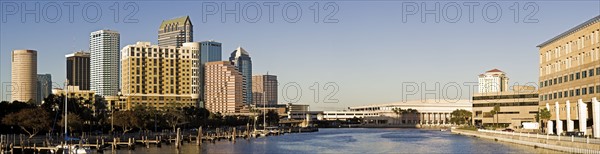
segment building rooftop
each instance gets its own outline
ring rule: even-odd
[[[504,72],[498,69],[493,69],[485,72]]]
[[[545,46],[553,42],[571,34],[581,29],[589,26],[599,21],[600,21],[600,15],[599,15],[595,17],[586,21],[586,22],[580,24],[558,35],[536,46],[536,47],[540,48]]]
[[[442,99],[438,100],[432,99],[426,99],[422,100],[412,100],[396,102],[392,103],[376,104],[357,106],[349,107],[349,109],[367,108],[372,107],[386,107],[401,106],[422,107],[428,106],[437,107],[446,107],[467,106],[472,106],[472,102],[469,100],[448,100]]]
[[[191,22],[189,18],[189,16],[181,16],[183,17],[179,17],[167,20],[163,20],[159,28],[159,29],[163,29],[166,25],[177,23],[181,25],[183,25],[187,22],[190,22],[191,25]]]

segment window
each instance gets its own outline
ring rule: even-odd
[[[582,71],[581,74],[582,74],[582,78],[586,78],[587,76],[587,71]]]
[[[564,82],[568,82],[569,81],[567,76],[566,74],[563,78]]]
[[[575,79],[577,80],[580,79],[580,73],[578,71],[575,75]]]
[[[558,98],[562,98],[563,94],[562,92],[558,92]]]
[[[574,95],[574,90],[570,90],[569,92],[569,96],[573,97]]]
[[[580,89],[576,89],[575,92],[575,96],[579,96],[580,94]]]
[[[586,95],[587,93],[587,88],[583,88],[581,89],[582,95]]]
[[[590,77],[594,76],[594,69],[590,69],[588,70],[589,74]]]
[[[594,87],[593,86],[588,88],[589,94],[594,94],[595,90],[594,92]]]
[[[569,81],[573,81],[574,79],[574,74],[570,74]]]
[[[559,84],[562,83],[562,79],[564,79],[562,77],[558,77],[558,82]]]

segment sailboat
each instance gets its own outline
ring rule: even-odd
[[[65,92],[64,119],[65,120],[64,127],[64,138],[65,144],[63,145],[57,145],[56,147],[61,150],[66,154],[91,154],[92,150],[88,147],[81,147],[77,144],[69,144],[68,140],[69,141],[78,141],[81,139],[68,137],[68,110],[67,111],[68,103],[68,95],[69,93],[68,80],[67,80],[65,88]],[[52,150],[49,152],[54,153],[58,152],[59,151],[54,151]]]

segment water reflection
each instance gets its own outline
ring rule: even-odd
[[[453,134],[446,132],[431,130],[409,129],[380,129],[358,128],[344,128],[340,129],[322,129],[318,132],[313,133],[291,134],[246,140],[244,139],[238,139],[234,142],[224,140],[213,143],[206,142],[200,147],[194,143],[186,143],[177,151],[173,146],[175,145],[165,145],[161,148],[153,147],[150,148],[138,147],[135,151],[123,150],[116,151],[119,153],[147,153],[151,154],[174,153],[180,153],[184,154],[193,153],[559,153],[554,151],[494,141]]]

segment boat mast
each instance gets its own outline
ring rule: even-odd
[[[66,87],[65,85],[66,90],[65,95],[64,113],[64,117],[63,117],[65,121],[64,125],[65,143],[66,143],[68,132],[67,123],[67,115],[68,111],[67,113],[68,101],[68,91],[69,93],[68,86],[69,81],[67,78],[66,83]]]

